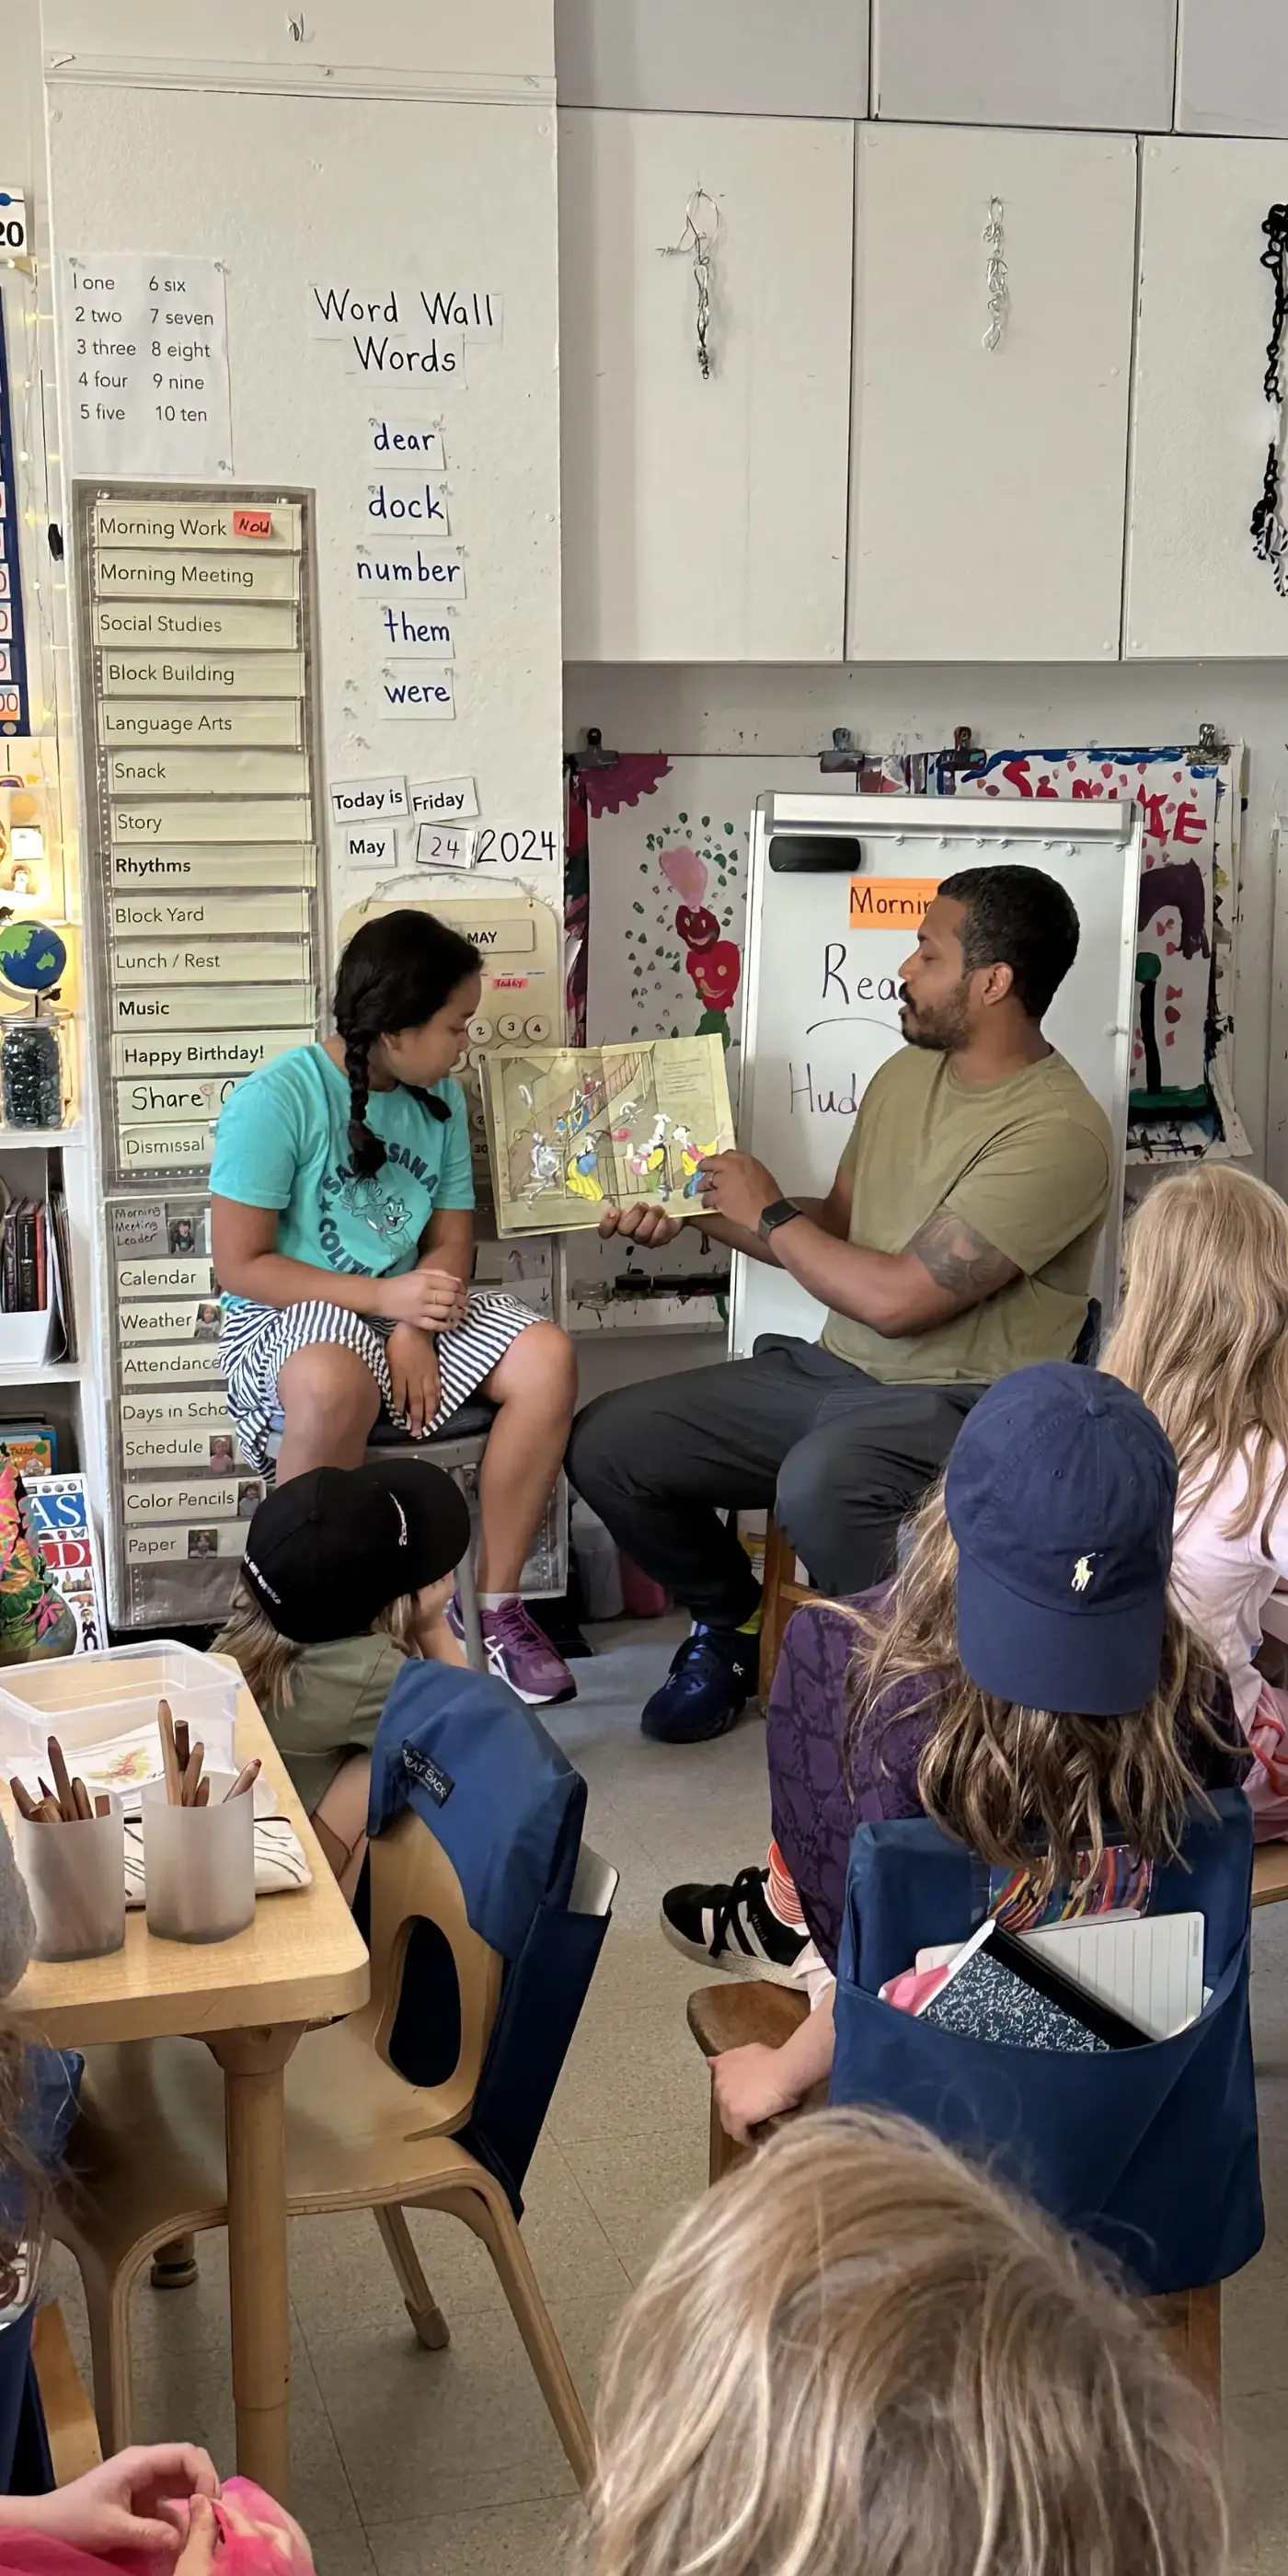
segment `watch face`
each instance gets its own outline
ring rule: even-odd
[[[768,1235],[779,1225],[796,1217],[800,1212],[794,1203],[784,1198],[768,1205],[762,1210],[757,1229],[763,1235]]]

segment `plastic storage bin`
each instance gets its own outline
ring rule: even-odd
[[[160,1698],[168,1700],[175,1722],[187,1722],[191,1741],[203,1743],[208,1765],[235,1769],[234,1733],[239,1677],[225,1665],[176,1641],[162,1641],[0,1668],[0,1766],[34,1788],[37,1771],[48,1770],[46,1746],[50,1733],[57,1734],[72,1773],[79,1773],[91,1795],[100,1790],[135,1800],[146,1782],[164,1776],[157,1711]]]

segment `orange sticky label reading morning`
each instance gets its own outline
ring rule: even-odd
[[[860,876],[850,879],[850,929],[900,929],[915,933],[938,890],[939,880],[907,877],[884,878]]]
[[[272,514],[266,509],[234,508],[232,516],[232,533],[235,537],[265,539],[272,536]]]

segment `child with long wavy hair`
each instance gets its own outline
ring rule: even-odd
[[[1014,1373],[984,1393],[962,1427],[944,1478],[917,1514],[903,1567],[891,1585],[852,1602],[796,1614],[844,1637],[850,1676],[835,1700],[817,1686],[817,1665],[804,1655],[805,1688],[775,1685],[769,1708],[768,1744],[774,1835],[823,1966],[814,2012],[781,2048],[738,2048],[714,2061],[716,2096],[724,2126],[735,2138],[796,2103],[831,2071],[831,1984],[840,1943],[850,1842],[860,1821],[928,1815],[991,1865],[994,1912],[1015,1928],[1040,1917],[1053,1899],[1082,1913],[1147,1901],[1151,1866],[1178,1850],[1189,1801],[1241,1782],[1249,1761],[1224,1678],[1168,1595],[1177,1464],[1158,1421],[1125,1385],[1090,1370],[1058,1362]]]
[[[1126,1231],[1124,1298],[1101,1367],[1135,1389],[1161,1422],[1177,1455],[1179,1477],[1172,1578],[1177,1601],[1216,1648],[1228,1672],[1236,1712],[1257,1760],[1246,1784],[1259,1839],[1288,1835],[1288,1695],[1265,1681],[1256,1667],[1263,1608],[1277,1585],[1288,1580],[1288,1207],[1265,1183],[1229,1167],[1206,1166],[1162,1181],[1143,1198]]]
[[[1197,2392],[1172,2366],[1150,2326],[1047,2218],[911,2124],[847,2110],[791,2123],[684,2217],[628,2303],[609,2346],[596,2424],[597,2462],[579,2576],[1022,2576],[1222,2576],[1228,2565],[1227,2521],[1213,2424]]]

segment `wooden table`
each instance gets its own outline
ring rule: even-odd
[[[311,1889],[263,1898],[247,1931],[221,1943],[194,1946],[150,1937],[142,1910],[127,1913],[124,1949],[106,1957],[70,1964],[32,1964],[6,2007],[35,2035],[59,2047],[88,2048],[99,2042],[182,2035],[204,2039],[223,2070],[225,2082],[232,2363],[238,2470],[280,2498],[288,2494],[290,2350],[283,2070],[307,2024],[354,2011],[369,1994],[369,1957],[252,1697],[243,1686],[237,1709],[238,1760],[257,1756],[307,1854],[315,1881]],[[7,1782],[0,1786],[6,1824],[13,1825]]]

